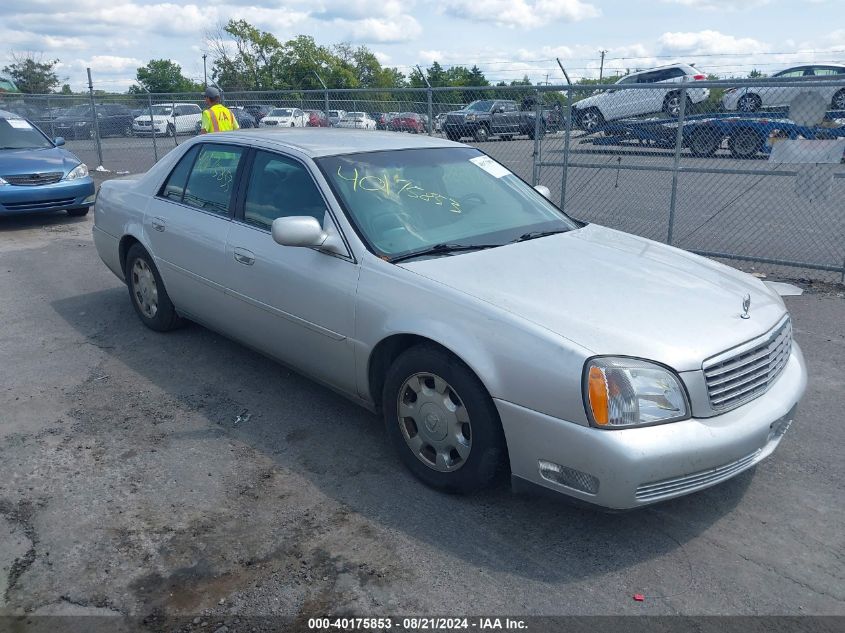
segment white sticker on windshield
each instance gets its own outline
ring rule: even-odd
[[[493,160],[487,156],[480,156],[470,159],[470,161],[491,175],[497,178],[501,178],[512,173],[506,168]]]
[[[22,119],[7,119],[8,124],[13,128],[20,129],[32,129],[32,126],[26,121]]]

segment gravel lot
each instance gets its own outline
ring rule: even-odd
[[[193,324],[165,336],[145,329],[133,313],[125,288],[99,261],[91,240],[91,219],[58,215],[0,220],[0,610],[8,614],[129,614],[153,619],[164,614],[186,616],[187,627],[214,631],[218,622],[238,631],[238,617],[264,615],[308,616],[344,613],[367,615],[548,614],[845,615],[842,409],[845,390],[845,301],[841,286],[787,298],[810,371],[810,384],[797,419],[776,453],[752,472],[702,493],[637,512],[612,516],[570,506],[563,501],[514,496],[506,485],[470,498],[443,495],[423,487],[407,473],[389,449],[378,419],[329,391],[235,343]]]

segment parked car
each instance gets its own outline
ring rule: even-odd
[[[678,84],[685,81],[690,82],[706,80],[706,74],[688,64],[672,64],[627,75],[597,94],[578,101],[571,107],[574,124],[586,131],[591,132],[600,127],[604,122],[637,116],[663,112],[670,116],[678,116],[681,105],[681,93]],[[709,96],[709,88],[696,88],[691,86],[687,90],[687,107],[705,101]],[[665,89],[625,89],[631,84],[668,84]]]
[[[308,118],[306,125],[309,127],[329,127],[330,124],[325,112],[318,110],[304,110]]]
[[[820,64],[816,65],[805,65],[789,68],[774,74],[771,79],[802,79],[791,86],[766,86],[731,88],[726,91],[721,102],[725,110],[753,112],[765,107],[775,107],[788,106],[800,92],[813,92],[821,95],[833,110],[845,110],[845,64]],[[836,86],[817,86],[813,83],[820,80],[837,80]]]
[[[244,110],[253,116],[256,125],[257,127],[260,121],[275,107],[267,104],[247,104],[243,106]]]
[[[444,129],[446,136],[451,140],[458,140],[463,137],[471,137],[480,143],[498,135],[502,140],[510,140],[516,135],[527,135],[533,139],[536,131],[534,111],[521,112],[514,100],[495,100],[488,99],[474,101],[461,110],[447,113]],[[540,135],[545,133],[545,122],[541,120]]]
[[[89,139],[95,137],[92,110],[90,104],[81,104],[71,108],[62,116],[58,117],[52,121],[53,133],[64,138],[79,139]],[[132,112],[127,106],[120,104],[96,104],[97,118],[97,128],[101,137],[112,136],[131,136],[133,132],[133,119]]]
[[[309,118],[300,108],[275,108],[259,121],[259,127],[306,127],[306,122]]]
[[[336,127],[341,128],[368,129],[376,130],[376,122],[370,116],[363,112],[349,112],[339,121]]]
[[[443,132],[445,123],[447,117],[447,113],[440,113],[435,117],[434,126],[434,132]]]
[[[394,116],[398,115],[398,112],[387,112],[385,113],[380,113],[378,117],[375,118],[376,124],[378,130],[390,130],[390,122]]]
[[[425,133],[426,127],[424,119],[422,115],[412,112],[404,112],[398,114],[391,118],[390,124],[390,130],[402,132],[410,132],[414,134]]]
[[[95,207],[94,242],[105,265],[127,284],[130,302],[142,323],[157,332],[174,329],[183,317],[221,332],[295,368],[383,415],[387,436],[407,467],[423,482],[441,490],[468,492],[486,486],[507,468],[515,482],[537,486],[612,509],[634,508],[704,489],[750,468],[773,453],[790,425],[807,383],[806,368],[781,298],[761,280],[721,264],[648,239],[572,220],[512,172],[475,148],[432,137],[409,138],[378,132],[293,130],[284,135],[228,133],[224,143],[205,136],[186,141],[139,178],[103,182]],[[372,460],[372,447],[360,446],[361,460]],[[189,362],[174,355],[167,363]]]
[[[148,110],[134,119],[132,128],[135,135],[152,135],[154,129],[156,135],[174,136],[180,134],[193,134],[197,132],[197,127],[201,124],[202,110],[199,105],[192,103],[174,103],[170,104],[157,104],[152,106],[152,110]]]
[[[346,114],[346,110],[328,110],[328,118],[331,126],[336,125]]]
[[[28,120],[10,112],[0,110],[0,215],[65,211],[72,216],[84,216],[95,200],[95,186],[86,166],[73,154],[62,147],[65,139],[59,138],[52,140]]]

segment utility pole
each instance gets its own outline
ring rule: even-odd
[[[422,70],[418,64],[416,68],[427,85],[427,117],[428,115],[427,131],[428,135],[432,136],[433,124],[432,118],[433,116],[433,101],[432,88],[426,75]]]
[[[603,69],[605,57],[605,54],[609,51],[605,50],[601,50],[600,53],[601,54],[600,69],[599,82],[601,82],[603,77]]]
[[[206,63],[207,55],[205,52],[202,56],[203,61],[204,77],[204,87],[208,87],[207,78],[207,72]]]

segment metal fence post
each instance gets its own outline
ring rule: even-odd
[[[148,96],[148,100],[150,121],[152,141],[153,143],[154,159],[157,164],[158,158],[157,144],[156,137],[156,131],[153,118],[152,107],[152,102],[151,93],[147,91]]]
[[[686,76],[683,76],[684,83],[680,93],[680,100],[675,143],[672,177],[672,183],[670,204],[667,235],[667,244],[672,245],[673,241],[674,224],[676,205],[680,157],[683,145],[683,127],[685,115],[687,97]]]
[[[49,120],[50,126],[50,134],[51,140],[55,138],[54,119],[52,111],[50,107],[50,98],[47,94],[46,101],[46,110],[47,116]]]
[[[431,136],[433,135],[433,94],[430,85],[427,89],[427,100],[428,122],[428,135]]]
[[[567,184],[568,168],[570,153],[571,125],[573,94],[573,89],[571,83],[567,86],[567,104],[565,114],[565,132],[563,156],[561,183],[560,209],[565,211],[565,200]]]
[[[539,168],[540,136],[541,126],[540,121],[542,114],[540,99],[540,91],[535,89],[535,107],[534,136],[533,161],[532,178],[532,186],[539,185]]]
[[[331,124],[328,118],[329,116],[329,92],[326,88],[324,92],[325,114],[327,121],[329,121],[329,125],[332,125]]]
[[[91,72],[90,68],[87,68],[88,83],[90,100],[92,115],[92,129],[94,133],[96,144],[99,163],[98,162],[98,167],[103,167],[103,157],[96,110]]]

